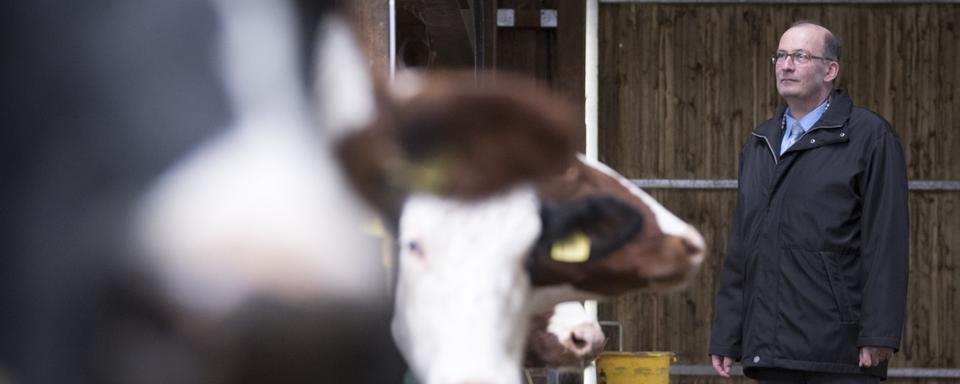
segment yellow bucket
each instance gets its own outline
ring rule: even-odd
[[[670,352],[605,352],[600,355],[596,363],[597,367],[597,384],[669,384],[670,363],[676,361],[675,353]]]

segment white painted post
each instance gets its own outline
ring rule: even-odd
[[[585,55],[585,125],[586,129],[585,138],[586,145],[585,154],[588,159],[594,160],[598,159],[598,71],[598,15],[599,7],[598,0],[586,0]],[[583,384],[596,384],[596,365],[594,361],[584,369]],[[589,300],[584,303],[586,311],[593,319],[597,319],[597,301]]]
[[[586,0],[585,57],[585,107],[586,143],[585,154],[588,159],[598,160],[598,68],[598,0]]]
[[[395,78],[396,62],[396,0],[389,0],[388,4],[389,12],[389,77],[391,81]]]

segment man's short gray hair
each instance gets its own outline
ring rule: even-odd
[[[835,60],[839,62],[841,58],[842,40],[830,30],[818,22],[811,20],[800,20],[793,23],[790,28],[791,28],[803,25],[811,25],[818,26],[827,30],[824,43],[824,51],[823,55],[827,58]]]

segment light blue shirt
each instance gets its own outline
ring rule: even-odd
[[[829,98],[824,100],[819,106],[800,119],[800,124],[804,134],[810,130],[817,121],[821,118],[827,107]],[[780,149],[781,155],[789,148],[787,146],[790,129],[797,120],[791,116],[789,108],[787,108],[784,115],[786,119],[785,131],[782,140]]]

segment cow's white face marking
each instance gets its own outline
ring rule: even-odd
[[[657,223],[663,233],[670,235],[680,235],[689,231],[690,225],[686,223],[678,218],[645,192],[606,165],[597,161],[591,160],[578,153],[578,158],[584,163],[595,169],[600,171],[617,180],[632,193],[637,196],[654,212]]]
[[[428,384],[461,383],[465,382],[514,384],[519,382],[521,362],[529,319],[528,297],[530,284],[524,265],[525,257],[540,233],[539,201],[532,186],[522,186],[483,201],[469,202],[420,194],[413,194],[405,204],[400,226],[400,278],[397,288],[396,312],[393,329],[397,343],[420,380]]]

